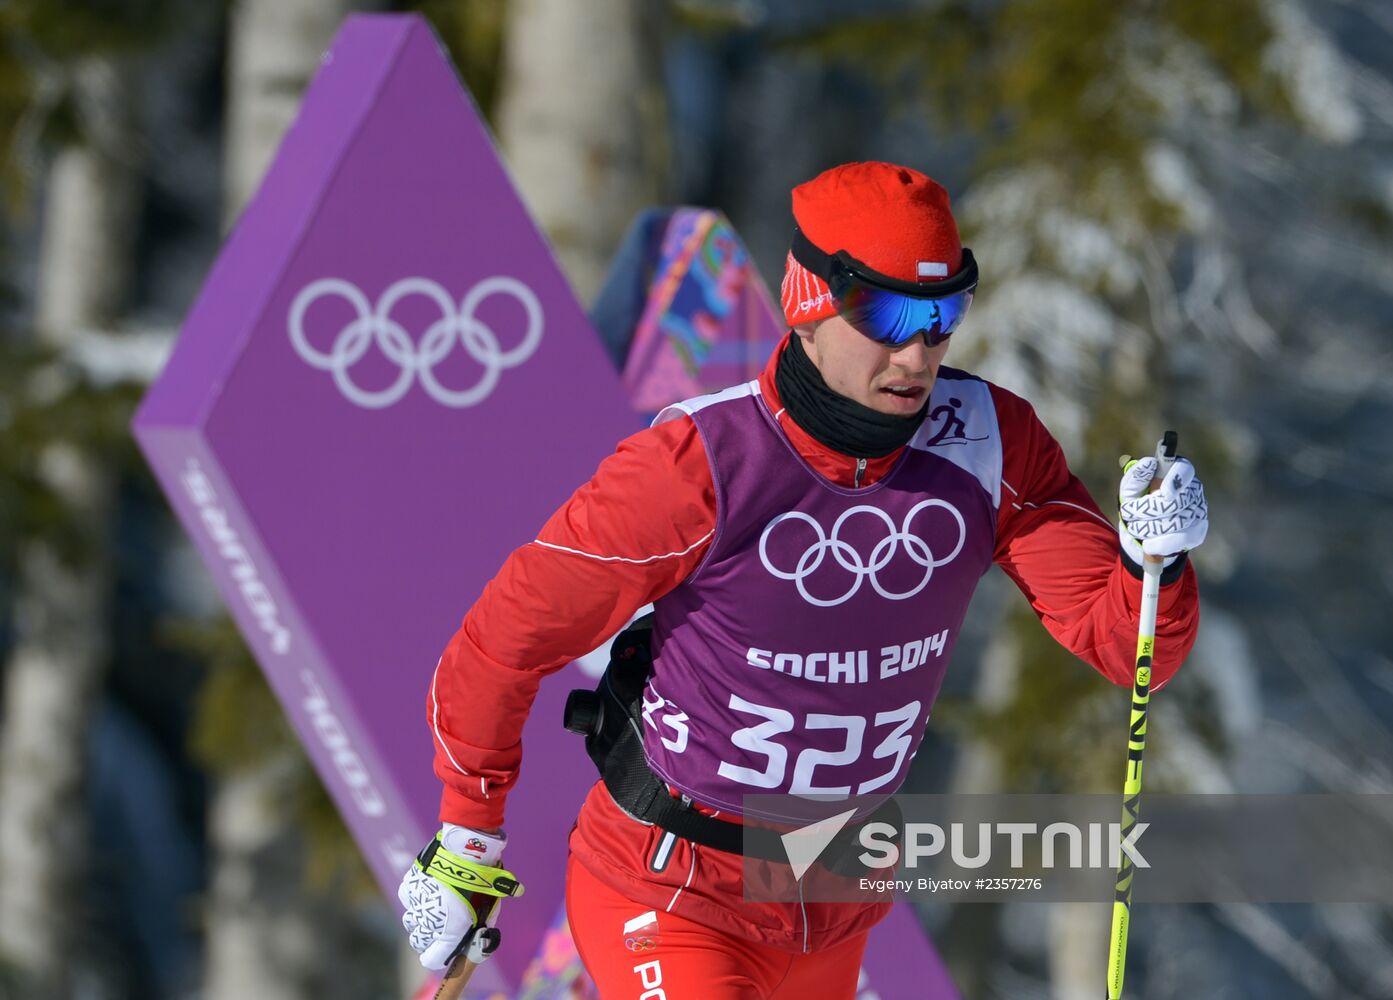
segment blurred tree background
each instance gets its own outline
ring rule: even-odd
[[[0,997],[185,998],[397,997],[414,981],[392,907],[381,899],[274,701],[127,437],[129,420],[239,210],[254,189],[342,17],[355,10],[418,10],[432,21],[498,138],[511,172],[584,302],[594,297],[632,215],[654,202],[711,205],[727,213],[776,288],[789,233],[788,188],[838,161],[879,158],[912,163],[946,183],[984,275],[977,306],[950,359],[1030,398],[1106,509],[1120,453],[1147,451],[1162,427],[1174,427],[1205,478],[1215,525],[1197,560],[1205,601],[1201,640],[1183,675],[1154,705],[1147,787],[1199,791],[1393,791],[1393,662],[1388,659],[1393,455],[1386,430],[1393,415],[1393,10],[1379,0],[870,0],[853,6],[821,0],[382,0],[10,0],[0,5],[0,192],[0,839]],[[1126,697],[1054,646],[1003,576],[985,580],[911,783],[914,790],[1116,790]],[[1148,907],[1146,936],[1134,939],[1128,977],[1146,997],[1393,996],[1393,927],[1385,907]],[[967,997],[1093,996],[1103,968],[1107,913],[1097,906],[931,904],[920,911]]]

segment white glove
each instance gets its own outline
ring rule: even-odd
[[[1173,563],[1181,553],[1199,546],[1206,538],[1209,521],[1202,483],[1196,476],[1193,464],[1186,458],[1176,458],[1157,491],[1147,492],[1158,469],[1158,460],[1154,457],[1146,457],[1131,463],[1124,472],[1119,487],[1119,533],[1123,552],[1138,566],[1143,564],[1143,555],[1166,556],[1166,565]]]
[[[457,891],[413,864],[404,875],[397,895],[405,910],[402,923],[409,935],[409,943],[425,968],[434,971],[444,970],[466,934],[478,921],[474,907]],[[506,834],[492,835],[447,823],[441,828],[440,843],[447,851],[483,865],[498,866],[506,843]],[[477,961],[487,956],[470,954],[470,958]]]

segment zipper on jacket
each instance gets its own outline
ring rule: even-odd
[[[867,459],[859,457],[856,461],[856,469],[853,484],[854,488],[859,488],[861,483],[861,479],[867,467]]]
[[[798,882],[799,894],[799,902],[803,928],[803,945],[802,949],[804,954],[809,953],[809,929],[804,898],[804,883],[801,878]]]

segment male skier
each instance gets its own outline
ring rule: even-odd
[[[592,787],[569,838],[568,919],[582,959],[604,997],[721,1000],[854,996],[866,936],[890,903],[746,903],[742,897],[742,855],[716,829],[740,821],[746,794],[890,794],[900,785],[921,739],[976,582],[993,562],[1005,569],[1055,639],[1119,686],[1132,683],[1143,553],[1168,556],[1159,605],[1153,686],[1165,684],[1194,644],[1199,592],[1185,553],[1203,541],[1208,523],[1202,488],[1189,461],[1177,460],[1159,489],[1169,503],[1146,502],[1155,459],[1143,459],[1122,479],[1120,528],[1103,516],[1028,403],[1003,388],[941,364],[977,286],[977,264],[961,243],[945,189],[913,169],[875,162],[839,166],[793,189],[795,229],[780,296],[790,332],[756,381],[668,407],[651,428],[624,440],[530,542],[513,553],[470,610],[439,661],[426,704],[442,781],[441,832],[403,879],[404,923],[425,967],[444,969],[475,918],[466,898],[438,878],[442,858],[455,870],[500,864],[506,796],[519,776],[522,727],[542,678],[597,646],[653,601],[653,669],[643,694],[643,780],[661,782],[665,812],[617,802],[603,781]]]

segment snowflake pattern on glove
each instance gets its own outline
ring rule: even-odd
[[[414,866],[406,873],[398,890],[398,897],[405,910],[402,921],[410,946],[421,958],[422,964],[431,969],[442,969],[474,922],[474,913],[467,902],[440,882]]]
[[[1201,520],[1208,520],[1208,510],[1202,484],[1198,479],[1194,479],[1177,494],[1169,494],[1159,491],[1125,501],[1120,506],[1121,516],[1130,534],[1139,539],[1152,538],[1185,531]]]
[[[1124,472],[1119,487],[1119,531],[1123,550],[1134,562],[1141,564],[1144,554],[1173,557],[1177,553],[1195,548],[1204,541],[1208,530],[1208,509],[1202,485],[1189,459],[1177,458],[1156,491],[1148,492],[1159,467],[1157,458],[1147,457],[1132,463]]]
[[[448,908],[443,898],[444,888],[438,881],[413,868],[408,875],[402,887],[406,897],[404,901],[407,910],[403,917],[403,923],[409,931],[409,944],[415,952],[421,953],[444,933],[448,917]]]

